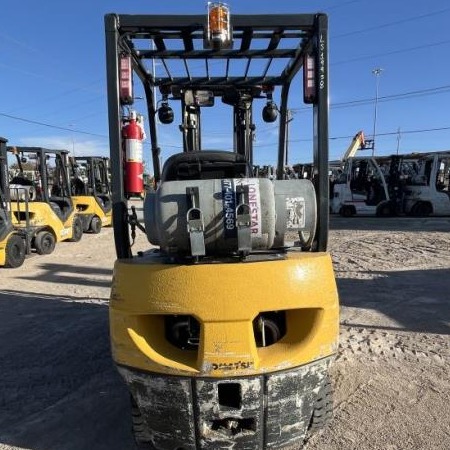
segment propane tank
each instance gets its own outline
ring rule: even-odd
[[[142,124],[138,120],[138,116],[136,112],[131,110],[128,117],[124,117],[123,122],[122,131],[124,158],[124,190],[126,196],[141,196],[144,190],[143,175],[143,142],[145,135]]]

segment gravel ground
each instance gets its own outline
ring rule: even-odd
[[[446,450],[450,448],[450,242],[450,218],[414,219],[332,218],[330,240],[341,303],[341,331],[340,350],[332,370],[335,389],[335,418],[332,425],[309,441],[304,450]],[[112,229],[104,229],[100,235],[85,235],[80,243],[60,243],[52,255],[30,257],[21,268],[13,270],[0,269],[0,340],[0,449],[65,450],[126,450],[134,448],[129,423],[128,394],[110,359],[108,336],[108,298],[114,255]],[[141,236],[135,246],[144,248],[146,244]]]

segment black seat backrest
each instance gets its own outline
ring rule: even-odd
[[[33,182],[25,177],[19,175],[12,178],[10,184],[15,184],[25,186],[33,186]]]
[[[174,181],[191,180],[212,179],[237,178],[252,177],[252,169],[250,165],[246,160],[244,156],[233,152],[213,151],[202,151],[198,152],[193,152],[176,154],[170,157],[164,165],[162,173],[161,181]]]

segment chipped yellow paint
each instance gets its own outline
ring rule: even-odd
[[[220,377],[250,375],[296,367],[336,353],[338,337],[338,297],[330,255],[326,253],[293,253],[283,260],[243,263],[187,265],[161,264],[157,258],[136,258],[116,261],[110,305],[110,318],[112,349],[114,358],[117,363],[144,370],[161,373]],[[164,335],[164,317],[168,314],[193,315],[201,324],[199,351],[181,350],[168,343]],[[279,342],[264,348],[257,348],[251,323],[260,312],[286,310],[287,333]]]

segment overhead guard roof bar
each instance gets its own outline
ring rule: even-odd
[[[156,77],[155,86],[161,86],[166,84],[187,85],[204,84],[206,79],[212,84],[218,85],[230,83],[249,86],[258,84],[283,85],[294,76],[294,68],[298,69],[299,58],[313,33],[315,15],[297,15],[253,16],[250,24],[247,16],[233,15],[233,41],[241,41],[237,49],[203,49],[204,29],[206,22],[206,16],[189,16],[189,21],[183,16],[140,16],[120,15],[119,20],[120,44],[123,50],[133,55],[134,64],[139,65],[140,79],[147,72],[147,79],[152,76],[144,65],[146,60],[156,59],[161,61],[168,77]],[[224,60],[226,64],[225,74],[221,77],[211,76],[208,60]],[[176,77],[169,68],[166,60],[176,60],[183,61],[188,77]],[[188,65],[188,60],[203,60],[207,61],[204,76],[194,76]],[[268,59],[268,63],[259,75],[249,76],[250,62],[254,59]],[[268,72],[274,59],[286,59],[290,61],[282,73],[270,76]],[[230,60],[247,59],[247,64],[244,73],[235,75],[230,69]],[[153,40],[154,46],[144,44],[146,40]],[[175,41],[178,48],[174,49]]]
[[[283,165],[285,151],[286,109],[290,83],[303,64],[304,56],[312,52],[318,69],[317,80],[319,87],[313,106],[314,134],[314,164],[319,176],[316,182],[318,221],[317,250],[324,251],[327,245],[328,199],[328,35],[327,16],[321,14],[258,15],[232,15],[232,37],[235,49],[205,49],[203,45],[204,31],[207,21],[205,15],[122,15],[110,14],[105,17],[107,44],[107,60],[111,147],[112,154],[119,154],[120,144],[120,120],[117,81],[118,68],[116,59],[121,52],[130,53],[134,71],[143,83],[147,99],[153,99],[153,87],[170,88],[210,89],[218,95],[222,95],[221,86],[233,85],[239,89],[281,86],[281,108],[278,165]],[[126,205],[123,200],[121,164],[121,160],[111,161],[117,193],[113,193],[115,205],[114,220],[123,224],[115,233],[118,256],[127,257],[131,255],[127,238]],[[155,179],[160,178],[159,155],[154,118],[155,110],[148,105]],[[153,79],[153,70],[149,64],[152,59],[161,62],[166,72]],[[223,63],[224,72],[218,72],[212,64],[217,60]],[[206,63],[189,65],[189,60]],[[265,60],[267,64],[256,64],[257,60]],[[242,60],[244,64],[234,64],[234,60]],[[245,64],[250,60],[254,60],[255,64]],[[177,76],[180,67],[180,74],[188,75]]]

